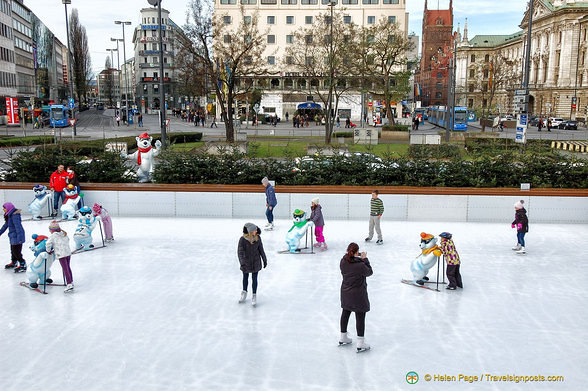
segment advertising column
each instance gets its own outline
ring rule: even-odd
[[[7,97],[6,100],[7,123],[9,126],[12,125],[19,125],[18,108],[18,103],[16,98],[11,98]]]

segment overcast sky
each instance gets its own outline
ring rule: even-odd
[[[150,7],[147,0],[72,0],[72,4],[68,6],[68,13],[73,8],[77,9],[81,23],[87,30],[93,69],[96,73],[103,69],[106,57],[110,55],[106,48],[116,48],[116,42],[111,42],[110,38],[122,38],[122,26],[114,24],[114,20],[125,20],[134,23],[125,28],[126,48],[127,59],[133,55],[132,36],[134,26],[140,24],[140,9]],[[524,0],[455,0],[453,4],[454,8],[454,23],[457,29],[458,22],[463,33],[465,19],[468,18],[469,39],[478,34],[509,34],[517,32],[528,2]],[[62,42],[66,44],[65,11],[61,0],[24,0],[24,2]],[[422,30],[421,23],[425,0],[406,0],[409,14],[409,30],[420,37]],[[170,18],[180,26],[185,25],[188,0],[162,0],[162,6],[170,11]],[[448,9],[449,0],[428,0],[428,9]],[[120,62],[123,63],[122,44],[121,44]],[[114,61],[115,66],[117,62],[115,54]]]

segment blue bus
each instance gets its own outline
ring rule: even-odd
[[[450,112],[446,106],[433,106],[429,108],[429,122],[446,129],[448,128],[448,123],[451,121],[450,116]],[[466,107],[460,107],[458,106],[454,108],[454,123],[449,125],[449,130],[456,131],[467,131],[468,111]]]
[[[69,126],[68,119],[68,108],[63,105],[50,105],[50,127],[65,127]]]

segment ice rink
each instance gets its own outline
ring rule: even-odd
[[[235,253],[245,219],[113,218],[115,242],[102,249],[72,256],[75,291],[64,295],[62,286],[49,286],[46,296],[19,286],[26,275],[0,271],[0,390],[387,390],[402,389],[583,390],[588,369],[588,265],[585,244],[588,239],[588,226],[579,225],[530,224],[525,256],[515,255],[511,248],[517,241],[509,220],[501,224],[382,221],[384,245],[365,244],[368,221],[331,221],[325,209],[325,236],[330,250],[312,255],[277,254],[286,247],[284,237],[292,222],[278,219],[276,230],[261,234],[270,265],[259,273],[258,306],[237,303],[241,289],[241,274]],[[366,319],[366,340],[373,350],[356,355],[355,317],[351,318],[349,329],[354,344],[339,348],[340,282],[339,261],[352,240],[367,252],[375,274],[367,279],[371,308]],[[400,283],[401,278],[411,278],[409,264],[419,253],[420,233],[437,234],[450,231],[462,260],[463,290],[434,292]],[[23,253],[29,263],[34,257],[29,249],[32,233],[48,235],[48,222],[25,221],[27,240]],[[488,376],[564,376],[560,382],[522,382],[492,381]],[[4,264],[11,260],[7,233],[0,238],[0,251]],[[420,378],[414,386],[405,381],[408,372],[416,372]],[[54,279],[61,283],[61,269],[57,261],[52,267]],[[73,235],[76,222],[63,222],[61,227]],[[459,374],[478,377],[474,384],[459,378]],[[455,381],[440,381],[435,375],[455,376]],[[264,215],[248,221],[263,226]],[[429,275],[435,281],[436,266]]]

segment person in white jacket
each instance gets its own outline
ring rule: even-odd
[[[73,277],[70,265],[71,251],[69,243],[69,238],[66,232],[61,229],[57,221],[52,221],[49,226],[50,236],[46,243],[46,249],[49,254],[55,253],[56,258],[58,258],[64,273],[65,279],[67,284],[64,292],[70,292],[74,290],[73,281]]]

